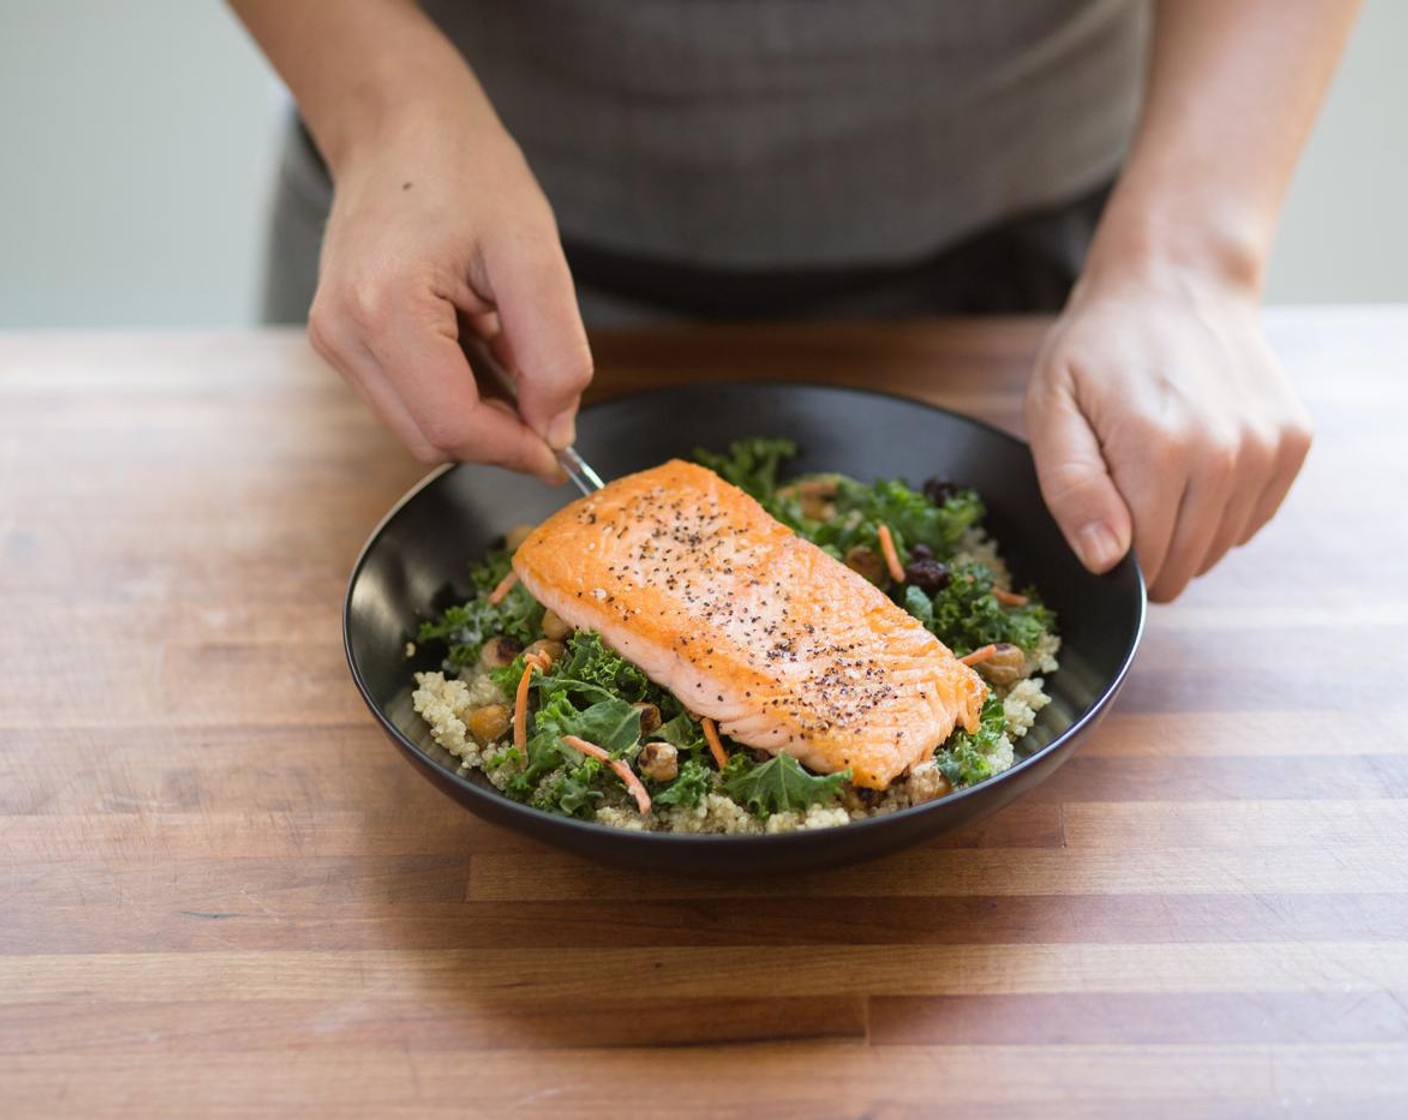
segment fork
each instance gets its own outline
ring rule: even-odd
[[[467,332],[463,342],[472,370],[486,372],[516,405],[517,398],[514,375],[500,362],[489,344],[477,335]],[[554,451],[557,461],[567,476],[585,496],[602,488],[604,484],[600,476],[572,446],[563,449]]]

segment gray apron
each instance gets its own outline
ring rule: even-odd
[[[514,0],[439,0],[424,6],[465,54],[554,205],[586,317],[594,323],[655,318],[1022,311],[1058,308],[1078,270],[1105,193],[1124,157],[1138,107],[1148,17],[1141,0]],[[302,129],[289,132],[273,212],[264,310],[272,322],[304,317],[316,282],[316,254],[331,195],[327,174]]]

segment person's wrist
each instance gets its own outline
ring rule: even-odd
[[[1258,304],[1264,284],[1266,254],[1265,239],[1254,222],[1207,208],[1189,217],[1154,205],[1115,198],[1108,209],[1090,249],[1077,291],[1083,296],[1098,293],[1140,291],[1182,296],[1204,293],[1218,298]]]
[[[486,96],[461,58],[455,57],[412,60],[385,59],[358,82],[330,119],[309,119],[309,125],[335,182],[358,173],[361,169],[382,164],[388,154],[429,147],[441,150],[456,143],[472,143],[480,152],[507,135]]]
[[[391,92],[369,96],[366,101],[377,101],[363,112],[348,115],[356,118],[322,136],[314,126],[314,132],[334,182],[340,184],[369,169],[383,166],[389,157],[404,156],[437,144],[442,150],[452,139],[457,140],[475,127],[473,115],[444,92],[435,88],[411,87],[399,93]]]

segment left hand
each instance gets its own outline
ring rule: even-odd
[[[1262,335],[1255,294],[1250,291],[1182,276],[1081,282],[1043,345],[1024,405],[1043,496],[1070,544],[1091,571],[1108,571],[1133,545],[1155,602],[1171,601],[1234,546],[1246,543],[1276,512],[1301,467],[1311,442],[1310,420]]]

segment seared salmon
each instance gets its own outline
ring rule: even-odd
[[[930,755],[958,724],[975,731],[987,686],[915,619],[860,575],[776,521],[753,498],[699,465],[674,461],[614,482],[550,516],[517,548],[512,566],[530,593],[573,626],[598,631],[606,643],[675,695],[695,714],[714,718],[723,732],[740,743],[774,753],[784,750],[817,773],[851,772],[855,785],[880,790]]]

